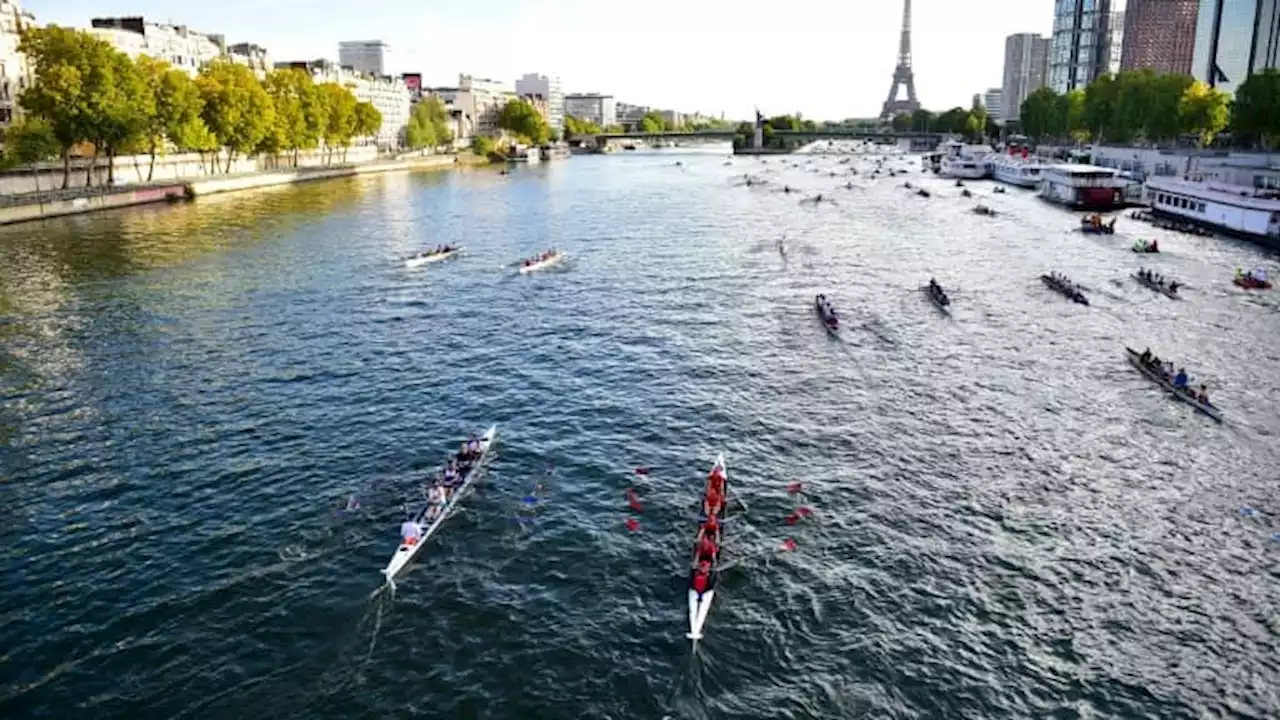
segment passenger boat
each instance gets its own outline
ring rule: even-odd
[[[998,181],[1024,188],[1035,188],[1040,181],[1044,165],[1036,160],[1029,160],[1025,152],[1021,155],[1005,155],[992,160],[992,175]]]
[[[702,631],[707,619],[715,595],[716,583],[722,563],[723,547],[722,549],[723,529],[727,516],[727,510],[729,499],[727,470],[722,452],[717,458],[710,473],[715,473],[718,468],[724,476],[724,504],[721,510],[718,537],[714,538],[718,550],[704,588],[701,592],[695,589],[697,553],[696,542],[693,560],[695,565],[690,572],[687,595],[689,616],[689,631],[686,637],[695,642],[703,637]],[[703,495],[704,499],[711,482],[709,473]]]
[[[1135,279],[1138,283],[1150,289],[1160,293],[1172,299],[1181,299],[1177,291],[1178,284],[1174,280],[1167,284],[1156,281],[1140,273],[1134,273],[1130,276]]]
[[[1202,413],[1221,423],[1223,419],[1221,411],[1218,407],[1209,402],[1202,402],[1198,399],[1188,390],[1181,390],[1176,388],[1173,383],[1160,372],[1141,361],[1142,353],[1126,346],[1127,356],[1131,364],[1150,379],[1161,385],[1176,398],[1190,405]]]
[[[839,328],[839,317],[837,312],[827,297],[823,294],[818,294],[815,299],[815,308],[824,326],[829,333],[833,335],[838,334]]]
[[[1058,164],[1043,167],[1041,173],[1041,181],[1038,185],[1038,195],[1046,201],[1072,208],[1104,211],[1121,208],[1126,205],[1126,190],[1131,182],[1119,176],[1118,170],[1098,166],[1078,164]]]
[[[463,248],[459,246],[457,247],[450,247],[442,251],[433,251],[420,253],[405,260],[405,267],[412,269],[427,264],[443,261],[453,257],[460,253]]]
[[[533,258],[526,259],[522,264],[518,271],[521,274],[527,274],[551,267],[561,262],[568,254],[557,251],[550,251],[549,253],[540,255]]]
[[[940,172],[943,153],[938,150],[933,152],[922,155],[922,172],[930,172],[937,174]]]
[[[1146,179],[1144,199],[1154,213],[1161,216],[1264,241],[1272,247],[1280,247],[1280,192],[1275,185],[1275,169],[1224,163],[1216,166],[1202,167],[1184,176],[1153,176]]]
[[[1076,285],[1064,276],[1056,276],[1049,274],[1043,274],[1041,279],[1047,286],[1069,298],[1079,304],[1089,305],[1089,301]]]
[[[939,173],[941,177],[964,179],[982,179],[990,176],[990,169],[986,155],[981,148],[967,145],[953,141],[946,143],[942,146],[944,154],[941,160]]]
[[[480,453],[477,459],[466,467],[458,487],[443,505],[433,514],[433,506],[428,502],[414,516],[414,521],[423,526],[423,532],[416,542],[407,543],[403,540],[382,572],[388,584],[394,585],[394,579],[401,572],[455,510],[473,486],[482,470],[482,466],[493,443],[496,435],[496,425],[489,428],[479,439]]]

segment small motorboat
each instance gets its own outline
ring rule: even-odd
[[[1268,289],[1272,288],[1272,283],[1268,278],[1265,270],[1261,268],[1256,268],[1247,272],[1237,269],[1235,277],[1233,281],[1237,286],[1247,289]]]
[[[1132,251],[1136,253],[1160,253],[1158,241],[1153,241],[1139,240],[1132,245]]]
[[[1100,215],[1094,215],[1082,218],[1081,223],[1080,231],[1089,234],[1114,234],[1115,230],[1116,218],[1112,218],[1111,223],[1104,223]]]

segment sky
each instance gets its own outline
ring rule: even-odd
[[[342,0],[24,0],[39,22],[86,28],[91,18],[142,14],[148,21],[183,24],[199,32],[223,34],[229,43],[250,42],[266,47],[273,61],[336,58],[338,41],[379,39],[389,43],[388,72],[421,72],[427,85],[455,85],[460,72],[509,82],[528,72],[559,75],[566,92],[603,92],[629,103],[748,119],[757,107],[767,115],[799,112],[814,120],[875,117],[889,92],[900,37],[902,0],[376,0],[368,3]],[[1053,0],[913,0],[912,52],[917,94],[924,107],[936,110],[969,105],[973,94],[1001,84],[1005,35],[1020,32],[1050,33]]]

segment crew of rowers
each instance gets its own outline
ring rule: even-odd
[[[937,283],[936,279],[931,277],[927,289],[931,296],[937,300],[939,304],[946,306],[950,304],[949,299],[941,286]]]
[[[710,575],[718,557],[720,540],[720,518],[723,512],[725,500],[725,483],[726,479],[723,468],[717,465],[709,475],[702,508],[704,517],[695,544],[693,567],[692,589],[701,594],[710,588]]]
[[[823,318],[823,320],[829,327],[834,328],[838,326],[839,322],[839,318],[837,312],[834,307],[826,297],[825,294],[819,294],[816,298],[817,306]]]
[[[557,251],[553,249],[549,249],[531,258],[526,259],[521,263],[525,268],[535,264],[549,260],[557,255]]]
[[[425,486],[429,506],[424,519],[429,523],[434,521],[444,509],[462,484],[469,471],[484,453],[480,438],[473,432],[469,439],[462,444],[458,452],[440,472]],[[401,531],[404,545],[415,545],[423,534],[423,524],[410,517],[402,524]]]
[[[1094,214],[1082,218],[1082,226],[1092,229],[1094,231],[1100,231],[1113,232],[1117,218],[1112,218],[1111,223],[1104,223],[1101,214],[1094,213]]]
[[[1166,284],[1165,278],[1161,275],[1145,268],[1140,268],[1137,273],[1140,278],[1149,283],[1164,288]],[[1170,280],[1167,286],[1170,292],[1176,292],[1181,285],[1175,280]]]
[[[1195,391],[1191,387],[1189,377],[1184,368],[1176,368],[1172,361],[1163,361],[1152,353],[1147,347],[1139,357],[1140,362],[1152,371],[1157,373],[1167,382],[1171,383],[1176,390],[1206,405],[1211,405],[1207,391],[1207,386],[1202,383]]]
[[[1077,285],[1066,276],[1056,271],[1051,271],[1049,275],[1050,280],[1058,287],[1065,292],[1072,295],[1079,295],[1081,292]]]
[[[459,249],[458,246],[450,245],[439,245],[433,249],[420,253],[418,257],[429,257],[446,253],[453,252]]]

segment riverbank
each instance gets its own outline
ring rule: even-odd
[[[488,160],[469,154],[428,156],[403,160],[379,161],[340,166],[243,173],[227,176],[204,178],[183,183],[170,182],[141,186],[101,187],[74,192],[56,191],[36,195],[25,201],[19,201],[0,208],[0,226],[44,219],[161,202],[177,202],[202,196],[308,182],[389,172],[443,170],[461,166],[488,165]]]

